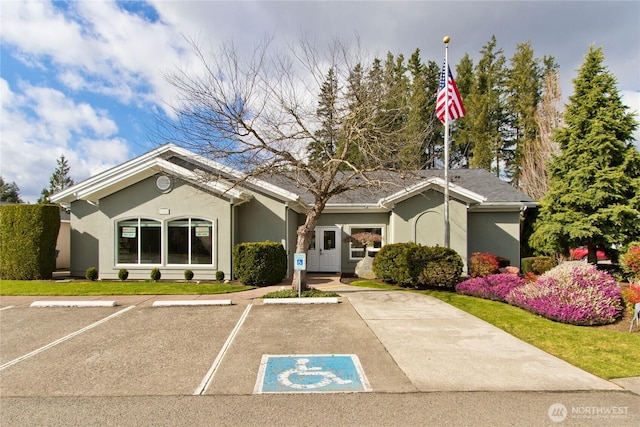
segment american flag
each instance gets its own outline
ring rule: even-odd
[[[445,121],[445,106],[447,102],[446,100],[447,96],[445,88],[445,66],[446,66],[448,73],[448,96],[449,100],[448,104],[449,108],[449,121],[451,122],[460,117],[464,117],[466,112],[460,95],[457,87],[453,79],[450,68],[447,65],[443,65],[437,98],[436,109],[436,115],[443,124]]]

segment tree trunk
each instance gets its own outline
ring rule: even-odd
[[[297,232],[296,253],[307,253],[309,244],[311,237],[311,233],[314,232],[319,216],[324,207],[324,203],[316,202],[316,204],[307,212],[304,224],[297,228]],[[292,286],[292,289],[297,290],[299,282],[301,285],[302,290],[307,289],[306,276],[306,271],[295,270],[293,275]]]
[[[597,265],[597,247],[591,243],[587,245],[588,250],[587,261],[591,264]]]

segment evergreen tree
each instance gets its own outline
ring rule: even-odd
[[[319,105],[316,113],[320,119],[322,127],[315,132],[315,138],[308,146],[310,162],[323,163],[334,156],[338,142],[339,127],[340,127],[337,102],[339,95],[338,79],[332,66],[328,72],[325,82],[321,85],[321,91],[319,95]]]
[[[574,82],[574,93],[569,99],[564,116],[566,125],[555,132],[554,137],[559,144],[562,153],[551,163],[550,191],[543,200],[535,230],[531,238],[532,246],[542,252],[566,252],[568,248],[580,245],[588,246],[590,262],[596,262],[596,249],[598,245],[626,244],[640,237],[640,155],[633,145],[632,136],[638,124],[634,116],[622,102],[616,86],[616,79],[603,64],[604,56],[601,48],[591,46]]]
[[[435,168],[435,160],[438,154],[438,147],[442,145],[439,122],[434,113],[437,90],[438,74],[439,70],[437,65],[432,60],[427,64],[423,63],[420,57],[420,50],[416,49],[410,58],[407,66],[411,80],[409,92],[407,125],[406,132],[407,150],[405,154],[415,156],[421,167],[428,168]]]
[[[4,181],[4,177],[0,176],[0,201],[7,203],[23,203],[19,195],[20,190],[16,183],[14,182],[9,183]]]
[[[69,176],[70,168],[67,160],[64,155],[62,155],[57,161],[57,167],[49,179],[49,189],[42,189],[40,200],[39,198],[38,203],[50,203],[49,198],[50,196],[63,190],[73,185],[75,181]]]
[[[480,52],[482,56],[475,69],[474,81],[465,106],[467,113],[467,123],[469,127],[469,139],[473,141],[473,151],[469,166],[485,169],[494,172],[496,176],[501,176],[502,169],[508,147],[504,146],[505,117],[503,101],[504,94],[505,60],[502,49],[496,49],[497,43],[494,35]]]
[[[518,44],[515,53],[511,59],[511,66],[507,73],[505,83],[508,126],[509,131],[507,137],[511,149],[507,158],[507,175],[514,186],[519,187],[521,171],[521,166],[525,148],[534,143],[538,131],[535,116],[540,97],[543,77],[540,61],[535,58],[530,42]]]
[[[469,54],[465,54],[456,68],[456,76],[455,81],[464,104],[467,111],[467,115],[455,121],[451,125],[451,134],[453,138],[450,141],[450,156],[451,162],[454,167],[469,167],[471,154],[474,148],[473,139],[471,133],[471,124],[473,119],[469,119],[469,112],[468,101],[474,82],[474,77],[473,62]]]

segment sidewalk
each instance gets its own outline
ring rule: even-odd
[[[559,391],[578,390],[616,390],[625,389],[640,395],[640,377],[617,379],[607,381],[580,369],[519,339],[480,319],[434,298],[410,292],[371,290],[356,288],[340,283],[339,278],[323,277],[315,277],[314,287],[322,290],[333,291],[348,299],[419,391],[506,391],[529,390]]]

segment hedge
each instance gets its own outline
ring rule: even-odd
[[[268,286],[280,283],[285,278],[287,270],[287,257],[283,246],[279,243],[266,241],[268,242],[249,242],[237,244],[234,248],[233,253],[233,262],[235,275],[238,280],[245,285],[258,286]]]
[[[14,280],[30,280],[51,279],[56,266],[56,247],[60,223],[60,208],[56,205],[35,204],[0,205],[0,278]]]
[[[458,281],[462,272],[463,264],[462,259],[454,250],[442,247],[433,247],[423,246],[413,243],[396,243],[383,246],[373,260],[373,269],[377,277],[384,281],[408,287],[423,288],[435,286],[453,287]]]

